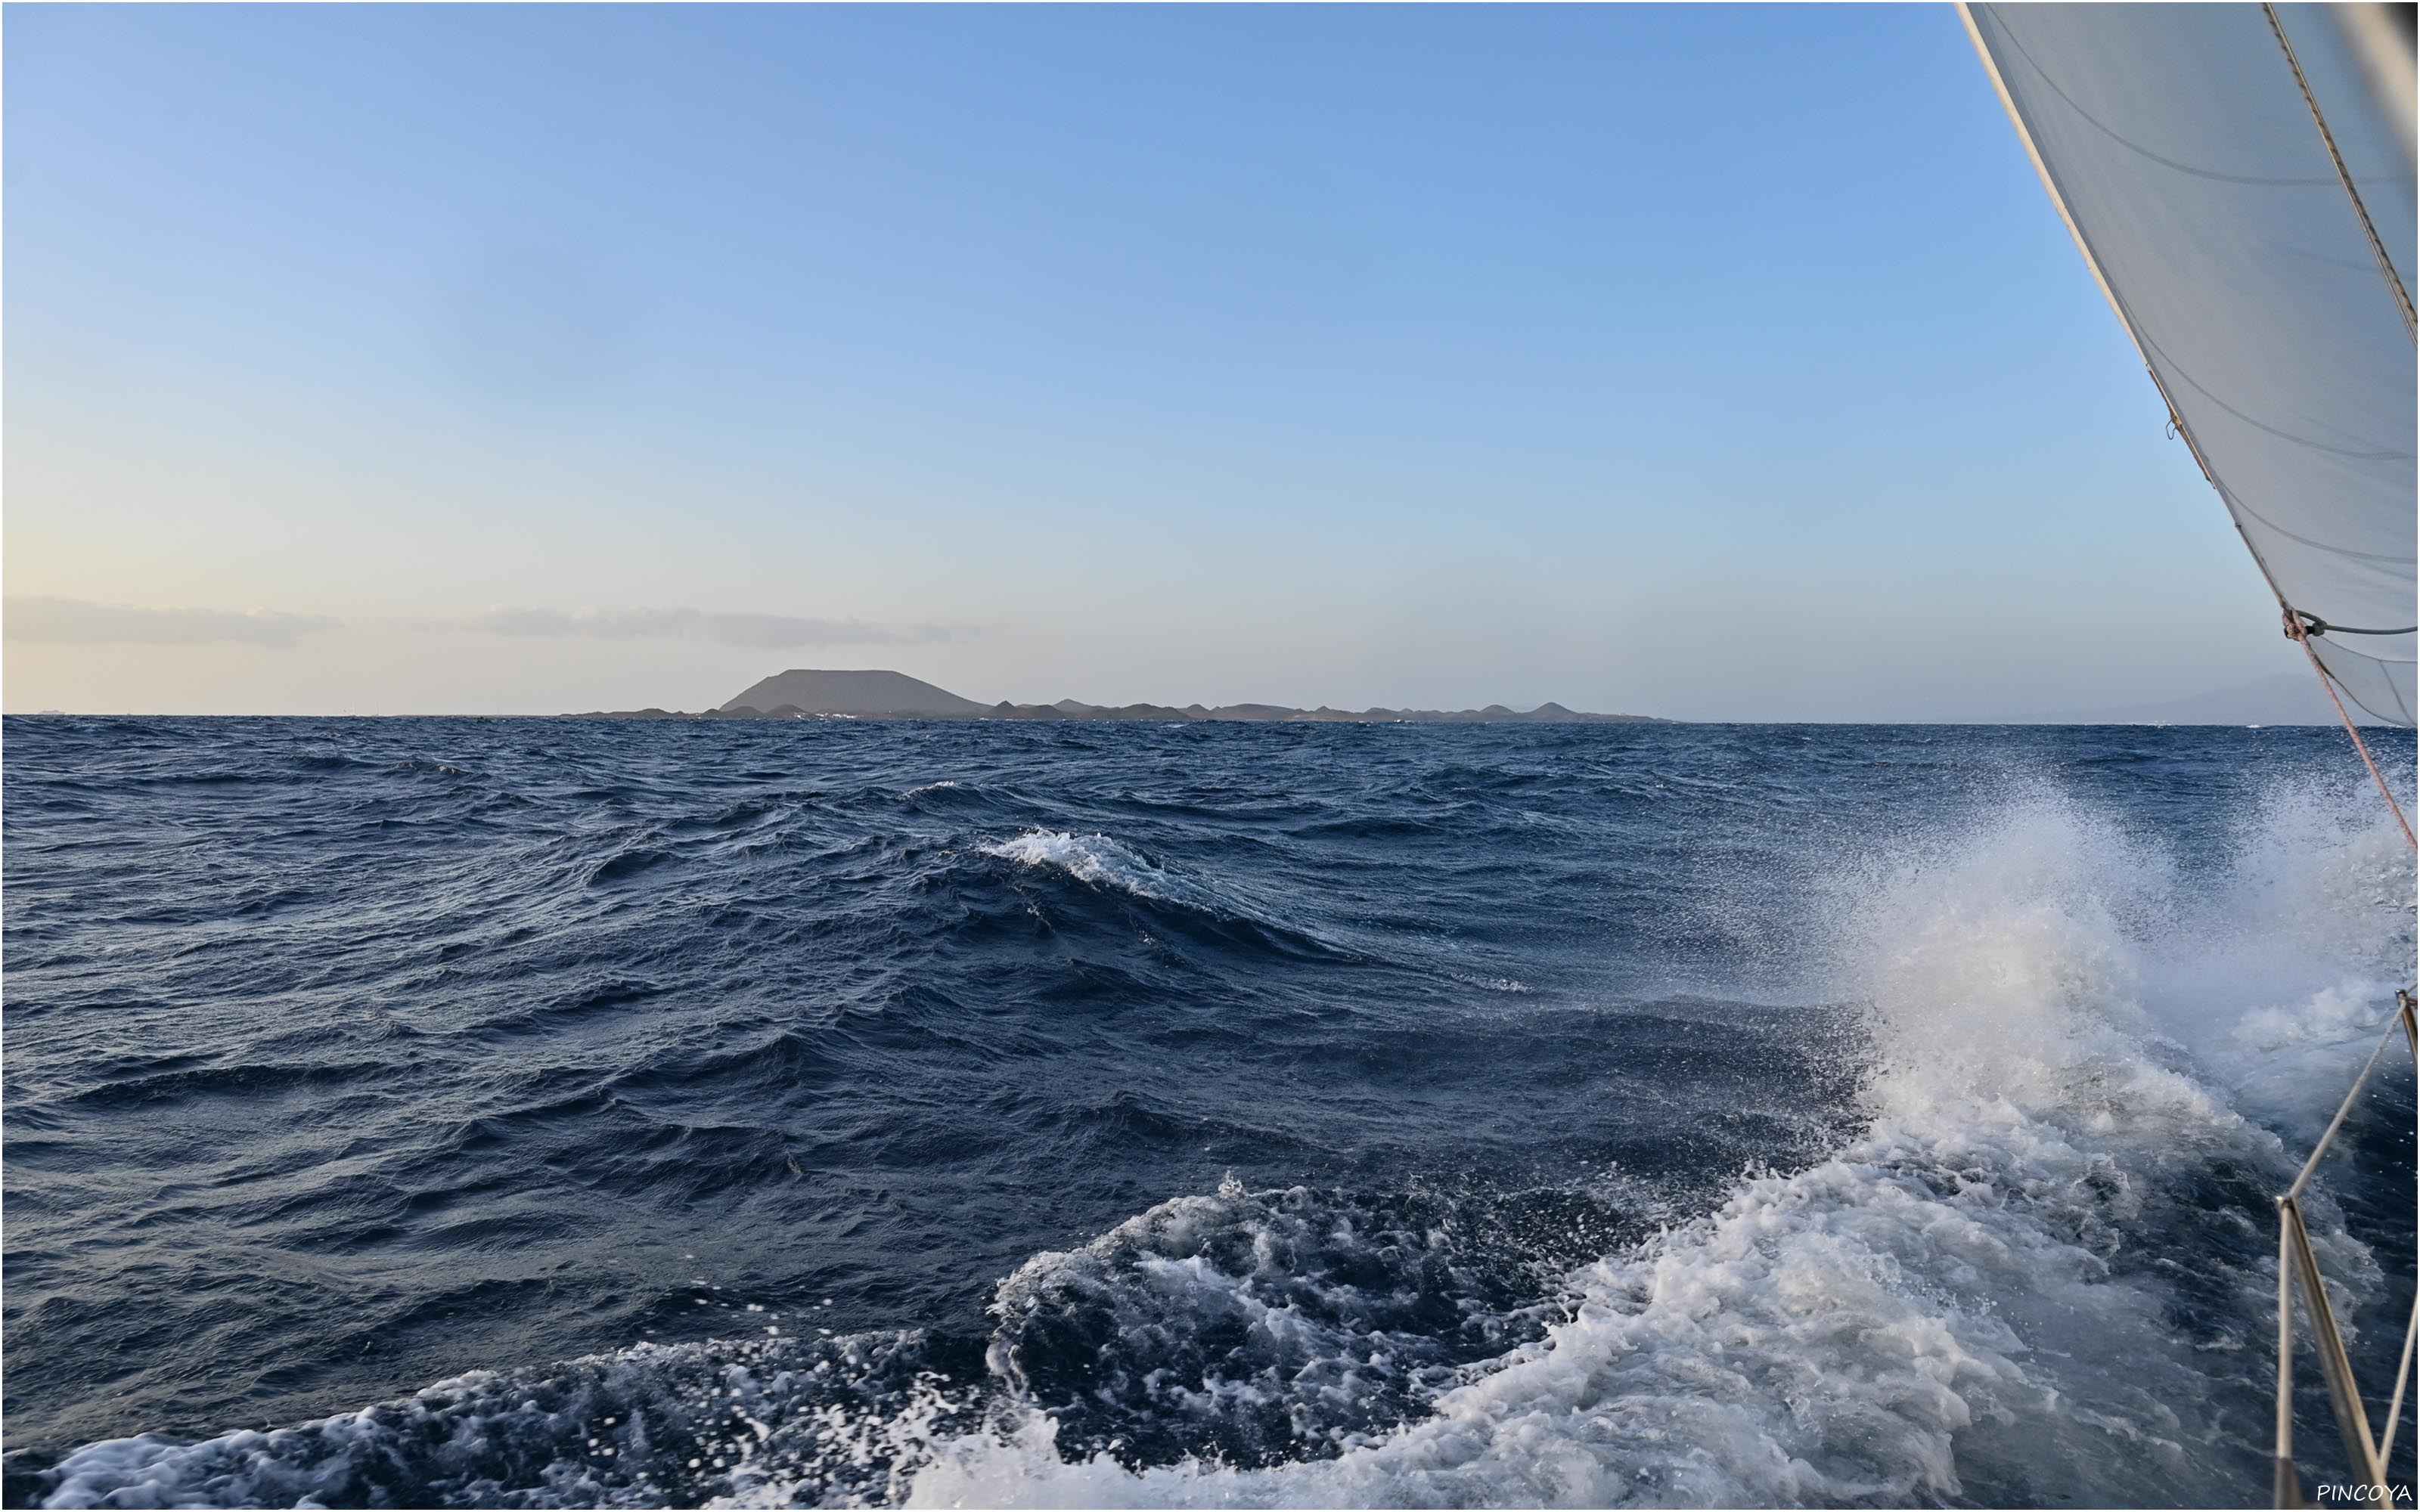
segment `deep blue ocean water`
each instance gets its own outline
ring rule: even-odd
[[[2275,1272],[2270,1201],[2322,1126],[2412,970],[2412,866],[2339,731],[1780,726],[1314,726],[9,717],[5,733],[6,1428],[10,1504],[2266,1504]],[[2394,1049],[2315,1212],[2373,1375],[2389,1376],[2412,1275],[2412,1073]],[[2306,1360],[2303,1441],[2314,1475],[2334,1473],[2334,1436]],[[2378,739],[2408,795],[2412,737]]]

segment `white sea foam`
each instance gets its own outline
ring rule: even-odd
[[[2238,1165],[2263,1180],[2288,1168],[2278,1140],[2229,1104],[2232,1066],[2198,1064],[2184,1045],[2304,1044],[2314,1106],[2337,1097],[2386,982],[2410,960],[2411,872],[2372,823],[2302,798],[2273,801],[2236,841],[2234,866],[2217,892],[2186,898],[2174,862],[2055,799],[2034,798],[1932,845],[1848,868],[1825,907],[1838,983],[1870,1005],[1877,1065],[1867,1133],[1811,1170],[1746,1180],[1715,1213],[1573,1276],[1575,1316],[1393,1434],[1327,1460],[1249,1472],[1193,1462],[1130,1473],[1104,1456],[1065,1465],[1046,1414],[938,1445],[911,1486],[915,1504],[1781,1504],[1955,1498],[2137,1504],[2240,1501],[2259,1494],[2263,1363],[2254,1344],[2273,1293],[2244,1192],[2221,1193],[2214,1172]],[[2322,1263],[2357,1287],[2375,1277],[2362,1246],[2330,1231]],[[2213,954],[2259,968],[2200,975],[2188,994],[2145,987]]]
[[[1008,840],[985,842],[978,846],[980,853],[1036,870],[1055,869],[1087,886],[1180,907],[1222,919],[1249,921],[1338,949],[1345,948],[1323,931],[1286,919],[1284,911],[1259,901],[1249,888],[1183,874],[1164,866],[1112,836],[1033,828]]]
[[[1454,980],[1490,992],[1517,995],[1532,995],[1536,989],[1517,980],[1507,977],[1483,977],[1450,971],[1443,974]]]
[[[1178,878],[1126,845],[1104,834],[1079,836],[1069,832],[1035,828],[1005,841],[986,842],[977,847],[984,854],[1032,868],[1058,868],[1078,881],[1146,898],[1202,907],[1214,907],[1214,901],[1205,889]]]
[[[667,1346],[644,1345],[524,1373],[476,1371],[429,1386],[411,1397],[271,1432],[242,1430],[191,1443],[151,1434],[85,1445],[55,1466],[42,1504],[56,1507],[192,1507],[242,1505],[654,1506],[670,1504],[789,1504],[793,1499],[875,1502],[897,1499],[890,1469],[909,1446],[942,1442],[970,1409],[916,1370],[920,1335],[883,1333],[814,1340],[767,1335]]]
[[[1800,951],[1818,965],[1808,991],[1868,1005],[1873,1064],[1864,1132],[1809,1169],[1745,1178],[1717,1210],[1568,1276],[1564,1319],[1491,1364],[1450,1375],[1400,1427],[1342,1434],[1331,1457],[1249,1470],[1195,1458],[1135,1471],[1106,1453],[1072,1460],[1017,1362],[1019,1310],[1091,1305],[1109,1319],[1119,1368],[1145,1378],[1170,1338],[1232,1319],[1271,1367],[1228,1373],[1205,1397],[1351,1392],[1395,1365],[1383,1297],[1297,1272],[1287,1246],[1357,1242],[1334,1216],[1279,1193],[1174,1198],[1074,1253],[1037,1257],[1001,1285],[994,1378],[1005,1399],[985,1421],[930,1391],[867,1411],[857,1396],[797,1408],[767,1432],[735,1429],[722,1505],[870,1496],[923,1505],[1311,1505],[1992,1504],[2216,1504],[2262,1497],[2271,1274],[2257,1209],[2295,1151],[2339,1095],[2412,952],[2412,874],[2398,841],[2357,805],[2281,795],[2248,820],[2220,871],[2188,868],[2100,817],[2038,794],[1927,843],[1854,862],[1815,888]],[[469,1377],[442,1404],[180,1448],[146,1439],[89,1446],[60,1464],[54,1505],[166,1504],[325,1493],[338,1461],[373,1460],[400,1436],[467,1444],[548,1413],[582,1422],[604,1401],[527,1400],[508,1382]],[[1167,872],[1110,839],[1034,830],[986,853],[1148,897],[1182,897]],[[599,1390],[645,1396],[625,1377],[703,1369],[690,1352],[635,1350],[597,1365]],[[2356,1291],[2376,1283],[2376,1266],[2317,1204],[2323,1266]],[[803,1376],[716,1365],[714,1401],[754,1400]],[[561,1501],[648,1500],[648,1487],[604,1491],[578,1463],[548,1470]],[[1195,1252],[1215,1231],[1250,1253],[1217,1274]],[[1142,1381],[1182,1411],[1184,1382]]]

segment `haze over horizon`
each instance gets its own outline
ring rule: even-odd
[[[167,713],[527,712],[708,704],[783,667],[890,667],[986,701],[1570,708],[1739,719],[1992,719],[2180,699],[2299,667],[2263,587],[2037,181],[1950,8],[1879,7],[1560,9],[11,8],[4,69],[9,271],[5,352],[5,708]]]

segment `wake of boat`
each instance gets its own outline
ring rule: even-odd
[[[1538,1294],[1472,1279],[1490,1261],[1444,1217],[1311,1190],[1176,1197],[1078,1250],[1037,1256],[999,1285],[987,1367],[968,1377],[935,1367],[916,1334],[640,1349],[529,1375],[468,1377],[413,1399],[279,1433],[92,1444],[42,1475],[53,1506],[422,1497],[498,1504],[901,1502],[916,1505],[1780,1504],[1932,1501],[2240,1504],[2264,1492],[2273,1265],[2267,1197],[2331,1106],[2412,951],[2412,878],[2399,843],[2356,805],[2281,794],[2250,818],[2221,866],[2195,868],[2053,795],[2034,794],[1951,832],[1808,879],[1802,945],[1812,1000],[1860,1003],[1869,1040],[1861,1132],[1805,1169],[1748,1173],[1714,1211],[1611,1247]],[[994,854],[1141,893],[1165,873],[1106,841],[1051,834],[1007,842]],[[2378,1266],[2320,1196],[2312,1211],[2323,1265],[2355,1295],[2379,1288]]]

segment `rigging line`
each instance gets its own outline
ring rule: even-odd
[[[2390,1462],[2408,1384],[2410,1383],[2415,1345],[2420,1345],[2420,1297],[2415,1297],[2393,1392],[2380,1441],[2381,1463]],[[2398,1015],[2415,1058],[2415,1074],[2420,1074],[2420,1002],[2412,990],[2401,990],[2397,993]]]
[[[2264,0],[2262,8],[2290,67],[2341,183],[2355,210],[2380,269],[2389,286],[2409,338],[2420,344],[2420,323],[2416,323],[2412,301],[2385,250],[2291,45],[2274,5]]]
[[[2274,1505],[2287,1508],[2304,1505],[2293,1459],[2292,1366],[2294,1351],[2293,1280],[2298,1274],[2304,1284],[2314,1341],[2349,1457],[2390,1502],[2386,1470],[2399,1420],[2415,1339],[2420,1339],[2420,1300],[2414,1304],[2381,1439],[2371,1438],[2367,1412],[2333,1314],[2298,1203],[2352,1110],[2397,1029],[2401,1028],[2415,1056],[2420,1056],[2420,1024],[2415,1024],[2413,992],[2397,990],[2395,1010],[2339,1108],[2288,1189],[2276,1198],[2279,1225],[2277,1407],[2273,1458]]]
[[[2304,623],[2306,630],[2312,634],[2347,634],[2371,636],[2397,636],[2420,633],[2420,625],[2392,629],[2371,628],[2360,628],[2331,624],[2319,616],[2306,611],[2295,610],[2296,615]]]
[[[2420,1339],[2420,1300],[2415,1302],[2397,1369],[2397,1376],[2381,1437],[2381,1457],[2382,1461],[2390,1458],[2398,1428],[2408,1383],[2411,1378],[2415,1341]]]
[[[2403,1026],[2404,1016],[2399,1002],[2397,1007],[2380,1026],[2380,1035],[2369,1057],[2292,1183],[2277,1199],[2283,1202],[2298,1201],[2308,1185],[2357,1103],[2372,1072],[2397,1030]]]
[[[2317,267],[2366,278],[2374,270],[2375,262],[2365,263],[2350,257],[2340,257],[2288,246],[2273,249],[2278,256]]]
[[[2301,622],[2288,607],[2286,617],[2286,634],[2304,651],[2394,818],[2410,846],[2420,854],[2420,841],[2373,758],[2364,738],[2345,709],[2334,679],[2320,661]]]
[[[2292,1303],[2293,1263],[2289,1232],[2282,1210],[2279,1218],[2278,1289],[2278,1354],[2273,1462],[2273,1504],[2281,1509],[2302,1505],[2299,1479],[2292,1458],[2293,1402],[2292,1369],[2294,1337]]]
[[[2227,183],[2265,187],[2312,188],[2324,186],[2329,180],[2322,177],[2281,177],[2244,176],[2201,168],[2165,157],[2133,142],[2089,113],[2059,85],[2008,27],[1999,26],[2000,33],[2040,79],[2079,117],[2123,147],[2154,162],[2187,175]]]

